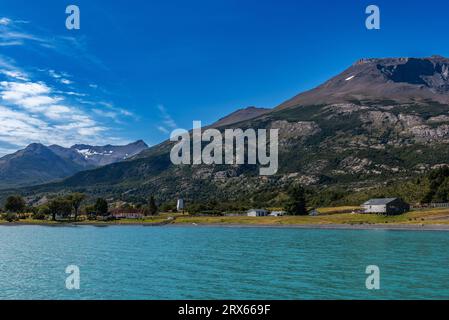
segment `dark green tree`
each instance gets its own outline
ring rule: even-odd
[[[109,210],[107,201],[106,200],[102,198],[98,198],[96,201],[95,206],[95,210],[97,215],[103,216],[107,216]]]
[[[155,201],[154,196],[151,196],[149,201],[148,210],[149,208],[149,213],[152,217],[153,216],[158,214],[158,206],[157,206]]]
[[[11,196],[7,198],[5,205],[5,211],[15,213],[20,213],[24,211],[26,207],[26,205],[25,201],[21,196],[17,195],[15,196]]]
[[[49,209],[48,205],[40,205],[42,206],[36,207],[36,211],[37,212],[33,213],[33,219],[39,220],[43,220],[46,219],[47,216],[51,215],[50,209]]]
[[[48,207],[49,211],[52,216],[52,220],[55,221],[56,219],[56,215],[60,215],[65,217],[70,216],[70,215],[72,211],[72,204],[68,199],[62,198],[55,198],[48,203]]]
[[[298,184],[294,184],[296,185],[291,186],[288,191],[288,199],[286,202],[285,209],[289,215],[306,215],[308,214],[307,210],[307,206],[304,188],[300,185]]]
[[[85,194],[81,193],[74,193],[68,196],[68,200],[70,201],[72,206],[74,210],[74,220],[77,221],[77,220],[79,209],[83,201],[85,200],[86,196]]]

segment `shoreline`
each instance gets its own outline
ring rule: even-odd
[[[157,227],[190,227],[188,228],[205,227],[232,228],[264,228],[287,229],[306,229],[329,230],[368,230],[391,231],[449,231],[449,225],[437,224],[287,224],[283,225],[277,224],[234,224],[212,223],[174,223],[166,224],[157,223],[155,224],[138,222],[120,223],[63,223],[26,223],[14,222],[12,223],[0,223],[0,227],[38,226],[53,227],[68,227],[70,228],[86,226],[103,228],[106,227],[124,227],[128,226]]]
[[[328,230],[368,230],[391,231],[449,231],[449,225],[425,225],[403,224],[393,224],[389,225],[383,224],[370,224],[362,225],[340,224],[293,224],[289,225],[269,224],[252,225],[250,224],[195,224],[197,225],[180,223],[176,224],[167,225],[167,227],[209,227],[234,228],[264,228],[287,229],[305,229]]]

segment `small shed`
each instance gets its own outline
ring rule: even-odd
[[[268,216],[268,211],[263,209],[252,209],[247,212],[247,216],[252,217],[257,217]]]
[[[364,213],[371,214],[397,215],[410,211],[410,205],[399,198],[383,198],[381,199],[372,199],[362,204],[363,210],[364,208]]]

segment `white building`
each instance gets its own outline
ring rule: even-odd
[[[277,217],[286,215],[286,212],[284,211],[273,211],[272,213],[271,211],[271,214],[268,215],[271,216]]]
[[[263,209],[252,209],[247,212],[247,216],[252,217],[257,217],[268,216],[268,211]]]
[[[385,198],[381,199],[372,199],[362,204],[365,213],[383,214],[388,215],[393,215],[402,214],[406,212],[410,211],[410,205],[398,198]]]

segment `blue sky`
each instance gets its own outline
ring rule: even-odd
[[[193,119],[210,123],[240,108],[250,106],[273,107],[302,91],[312,88],[345,69],[356,60],[365,57],[449,55],[447,40],[449,2],[445,1],[298,1],[249,1],[245,0],[155,1],[59,1],[0,0],[0,155],[16,150],[32,142],[69,146],[76,143],[119,144],[141,139],[152,145],[167,139],[174,128],[191,128]],[[381,8],[381,30],[369,31],[365,28],[365,8],[372,3]],[[65,7],[70,4],[78,5],[81,12],[81,30],[67,30],[65,26]]]

